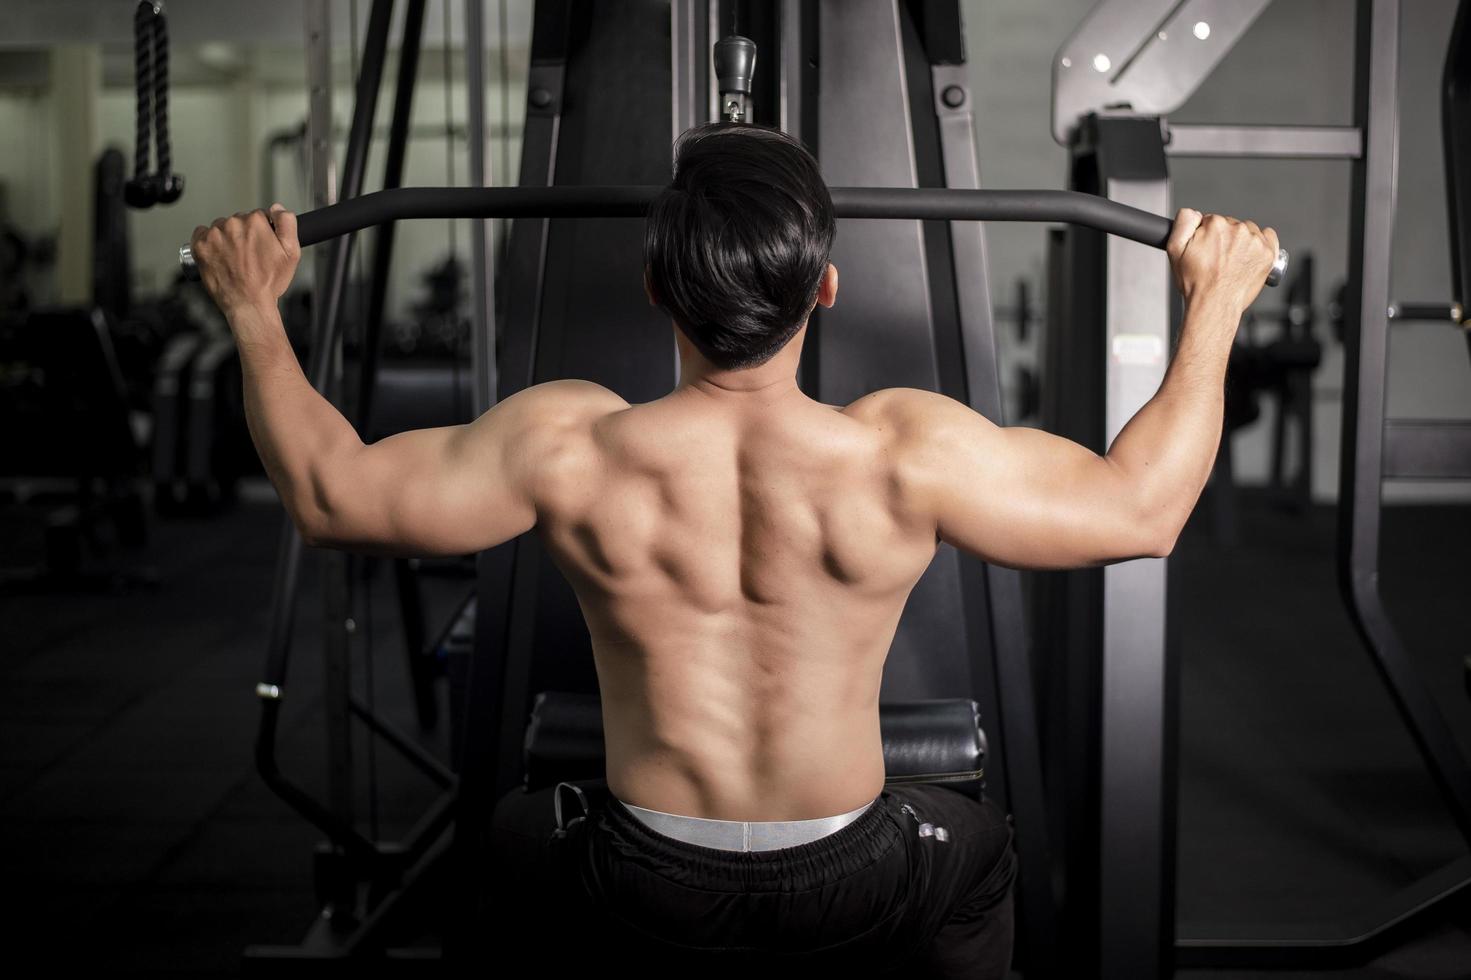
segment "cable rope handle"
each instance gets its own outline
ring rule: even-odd
[[[141,0],[135,10],[134,23],[136,105],[134,174],[125,184],[124,195],[127,205],[136,208],[148,208],[157,200],[151,177],[153,112],[152,101],[154,90],[152,24],[155,13],[154,3],[149,0]]]
[[[184,183],[182,175],[173,173],[168,117],[169,49],[166,20],[161,3],[153,3],[153,107],[155,152],[158,164],[153,179],[158,203],[173,204],[182,195]]]
[[[157,203],[169,204],[178,200],[183,190],[183,176],[172,172],[172,157],[167,114],[168,104],[169,62],[167,28],[162,3],[157,0],[141,0],[135,9],[134,26],[136,102],[135,159],[134,175],[124,187],[125,202],[131,207],[145,209]],[[157,170],[149,169],[156,156]]]

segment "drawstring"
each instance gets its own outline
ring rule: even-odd
[[[559,840],[565,838],[569,829],[574,825],[584,820],[590,813],[590,808],[584,791],[576,784],[564,781],[558,783],[554,792],[554,810],[556,825],[556,829],[552,832],[551,837]],[[563,823],[562,791],[564,787],[569,788],[575,793],[583,814]]]
[[[581,834],[591,825],[585,822],[591,811],[587,797],[582,788],[574,783],[563,781],[556,785],[553,798],[556,827],[550,834],[546,845],[548,853],[549,869],[553,880],[564,881],[570,875],[575,876],[574,857],[571,851],[574,847],[574,827]],[[564,821],[562,791],[564,787],[571,789],[576,795],[583,814]]]
[[[947,842],[949,838],[948,830],[943,826],[937,826],[929,822],[924,821],[908,802],[901,804],[900,809],[910,814],[915,820],[919,824],[917,834],[920,838],[931,837],[942,842]]]

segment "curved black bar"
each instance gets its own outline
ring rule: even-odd
[[[370,193],[298,216],[298,239],[302,245],[310,245],[379,224],[405,218],[528,217],[640,217],[663,187],[644,185],[487,188],[401,188]],[[834,187],[829,189],[838,218],[1022,221],[1077,224],[1158,248],[1164,248],[1172,225],[1171,219],[1083,192],[1054,190],[986,190],[939,188],[874,188]],[[1276,286],[1285,270],[1288,254],[1281,250],[1267,284]],[[189,265],[186,248],[181,250],[181,262]]]
[[[663,187],[626,185],[622,186],[562,186],[542,188],[401,188],[368,194],[298,216],[298,239],[305,246],[395,219],[473,217],[641,217]],[[832,187],[830,191],[838,218],[887,218],[1061,222],[1080,224],[1156,247],[1163,247],[1172,225],[1167,218],[1078,191],[994,190]]]

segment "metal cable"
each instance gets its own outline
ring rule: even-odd
[[[445,22],[444,26],[443,65],[442,69],[445,104],[445,117],[447,184],[450,188],[456,185],[454,162],[453,117],[451,87],[452,76],[451,71],[452,50],[451,43],[451,9],[450,0],[444,0]],[[449,343],[452,373],[452,406],[459,407],[461,391],[458,318],[458,277],[454,282],[456,303],[449,313]],[[458,269],[456,219],[449,219],[449,263],[447,268],[451,273]]]
[[[507,0],[499,0],[500,57],[499,61],[501,92],[501,152],[502,164],[499,183],[507,186],[511,184],[509,172],[510,116],[508,18]],[[508,245],[510,219],[502,218],[498,221],[499,227],[496,252],[497,262],[503,264],[505,251]]]
[[[372,633],[372,600],[371,591],[373,559],[348,554],[345,573],[349,576],[350,589],[349,610],[355,606],[351,597],[357,595],[355,570],[360,567],[362,572],[363,616],[363,655],[367,713],[376,717]],[[367,739],[369,838],[376,841],[380,839],[379,814],[379,793],[376,757],[376,733],[372,725],[367,725]],[[349,56],[351,77],[356,80],[359,74],[356,41],[358,34],[358,0],[351,0],[349,8]],[[357,249],[351,259],[357,268],[359,305],[354,321],[361,330],[363,313],[366,308],[362,267],[362,249]],[[364,170],[370,153],[365,147]]]
[[[444,98],[447,179],[446,186],[453,187],[457,185],[454,165],[453,118],[451,87],[452,80],[451,71],[452,50],[450,38],[451,34],[451,7],[450,0],[444,0],[444,31],[442,69]],[[457,249],[455,219],[451,218],[449,224],[449,242],[451,259],[456,255]]]

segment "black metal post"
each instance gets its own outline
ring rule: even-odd
[[[256,745],[256,763],[265,782],[340,846],[361,857],[376,853],[374,847],[349,821],[320,804],[281,774],[275,756],[280,687],[284,684],[296,603],[296,586],[303,544],[296,528],[289,520],[282,529],[273,593],[272,620],[265,679],[260,688],[264,701]],[[392,0],[375,0],[369,21],[344,172],[341,198],[356,196],[360,192],[374,108],[376,104],[392,9]],[[335,326],[346,281],[348,251],[353,235],[334,243],[329,303],[317,306],[308,376],[319,391],[324,391],[336,341]],[[333,621],[329,610],[328,634],[341,630],[346,610]],[[342,699],[342,717],[346,720],[346,699]],[[319,303],[324,285],[318,282]]]
[[[1360,68],[1356,73],[1355,116],[1364,136],[1364,154],[1353,163],[1354,208],[1350,228],[1350,287],[1347,291],[1344,398],[1338,525],[1338,560],[1340,587],[1357,626],[1463,836],[1471,842],[1471,773],[1453,735],[1388,616],[1379,593],[1379,541],[1384,460],[1389,282],[1397,142],[1397,93],[1399,0],[1359,0],[1355,35]]]
[[[473,386],[473,412],[476,416],[490,409],[498,400],[497,329],[495,307],[494,226],[482,216],[470,219],[471,266],[471,343]],[[485,40],[482,0],[466,0],[465,49],[467,97],[467,123],[469,166],[468,180],[474,187],[488,187],[494,183],[490,158],[486,151],[484,58]]]
[[[368,440],[382,343],[381,337],[396,226],[392,220],[374,228],[373,259],[366,316],[364,321],[355,426],[364,439]],[[383,190],[401,187],[420,54],[426,0],[408,0],[399,55],[394,104],[386,148]],[[438,723],[438,706],[434,696],[430,663],[426,658],[423,603],[417,582],[406,560],[394,559],[393,568],[410,674],[421,729],[432,730]]]
[[[360,196],[383,71],[394,0],[374,0],[370,15],[356,90],[353,114],[338,193],[338,201],[348,201]],[[357,235],[348,234],[333,242],[327,283],[317,283],[317,299],[322,302],[322,318],[316,328],[319,334],[314,340],[309,378],[318,390],[327,393],[325,382],[331,359],[328,352],[336,352],[339,337],[338,330],[342,301],[345,294],[351,254]]]
[[[408,0],[399,57],[394,106],[385,155],[384,190],[401,186],[411,112],[419,59],[426,0]],[[374,233],[371,281],[364,330],[357,413],[357,430],[366,437],[369,426],[381,345],[381,333],[396,224],[391,221],[377,226]]]
[[[964,601],[986,610],[984,616],[966,616],[967,627],[988,631],[970,643],[973,651],[990,650],[989,677],[984,656],[975,656],[976,676],[993,691],[1000,732],[1000,766],[992,765],[992,773],[1000,772],[1004,804],[1015,819],[1015,845],[1020,861],[1018,876],[1018,954],[1029,979],[1057,975],[1057,919],[1036,715],[1020,573],[967,558],[960,563]],[[910,5],[924,34],[929,86],[916,76],[910,79],[911,90],[927,93],[929,106],[913,106],[917,145],[919,123],[927,114],[935,119],[945,187],[960,189],[979,189],[980,179],[959,3],[953,1]],[[945,285],[954,288],[965,384],[959,394],[974,410],[1001,426],[1004,422],[984,227],[980,222],[948,222],[946,231],[954,268]]]
[[[1442,85],[1442,124],[1452,267],[1452,298],[1459,307],[1464,326],[1467,305],[1471,300],[1471,0],[1460,0],[1443,68]],[[1471,330],[1465,335],[1471,352]]]

